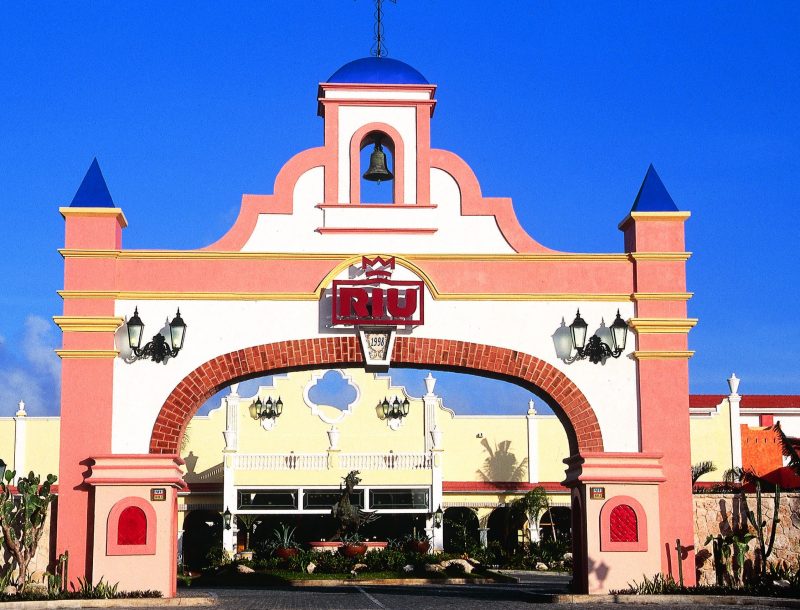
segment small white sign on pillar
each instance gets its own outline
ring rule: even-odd
[[[381,327],[358,327],[358,332],[360,339],[362,348],[367,366],[374,366],[389,367],[395,339],[395,329],[392,327],[383,326]]]

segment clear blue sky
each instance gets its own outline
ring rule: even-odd
[[[432,133],[433,146],[455,151],[473,167],[487,196],[511,196],[524,227],[545,246],[568,251],[620,252],[623,238],[616,227],[631,205],[648,164],[653,162],[678,206],[693,213],[688,225],[690,315],[701,320],[690,335],[692,392],[723,393],[732,370],[742,378],[741,393],[800,393],[797,250],[800,215],[800,43],[800,2],[507,2],[403,0],[386,6],[386,40],[390,56],[409,62],[439,87]],[[3,289],[0,298],[0,415],[10,415],[21,397],[37,415],[56,411],[58,363],[51,351],[60,341],[51,317],[61,312],[62,260],[63,222],[56,208],[69,203],[93,157],[97,155],[112,194],[131,224],[122,237],[127,248],[197,248],[222,236],[237,214],[242,193],[270,193],[278,168],[296,152],[322,143],[322,122],[316,115],[316,85],[347,61],[367,55],[372,41],[371,0],[285,1],[263,2],[4,2],[0,11],[0,188]]]

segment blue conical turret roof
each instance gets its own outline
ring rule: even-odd
[[[652,164],[650,164],[631,210],[633,212],[674,212],[679,210],[665,187]]]
[[[96,158],[94,158],[87,172],[69,207],[115,207],[115,206]]]

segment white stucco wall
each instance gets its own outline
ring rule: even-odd
[[[118,357],[114,364],[113,452],[118,453],[147,452],[153,424],[162,405],[175,386],[196,367],[219,355],[245,347],[287,340],[331,336],[320,321],[320,303],[313,301],[149,301],[145,302],[117,301],[116,315],[129,315],[136,304],[144,321],[170,319],[179,305],[188,326],[184,348],[178,357],[162,365],[142,360],[130,364]],[[607,451],[638,451],[638,423],[635,375],[635,362],[629,355],[634,342],[629,340],[628,353],[601,366],[582,361],[567,365],[556,359],[551,335],[560,325],[562,317],[571,318],[577,306],[594,331],[603,316],[609,323],[618,308],[624,318],[634,315],[633,304],[626,302],[435,301],[426,289],[426,324],[413,330],[412,336],[471,341],[521,351],[545,360],[563,371],[584,393],[597,414]],[[123,326],[117,348],[126,350]],[[396,272],[398,278],[410,276],[410,271]],[[352,330],[335,330],[334,333],[352,333]]]
[[[461,195],[458,183],[447,173],[438,169],[431,169],[431,202],[437,207],[421,208],[387,205],[380,208],[365,208],[361,207],[321,209],[317,206],[324,200],[324,169],[320,166],[307,171],[298,180],[294,190],[294,214],[260,214],[255,229],[241,251],[248,252],[260,251],[279,252],[373,252],[378,242],[382,252],[422,253],[509,254],[514,252],[501,233],[493,216],[461,216]],[[433,234],[383,233],[378,236],[371,233],[321,234],[317,228],[371,228],[399,228],[436,229]]]

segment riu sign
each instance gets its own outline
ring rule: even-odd
[[[424,285],[422,281],[414,280],[392,280],[391,275],[395,267],[395,258],[374,258],[362,257],[362,266],[366,279],[360,280],[334,280],[332,284],[332,326],[408,326],[424,324]]]

